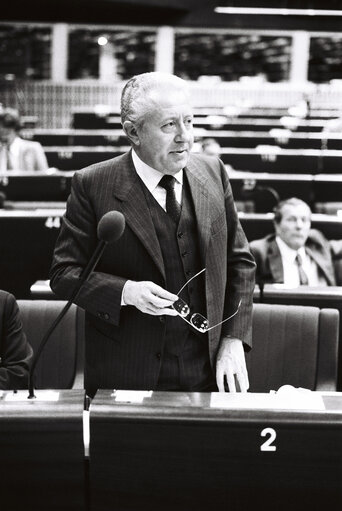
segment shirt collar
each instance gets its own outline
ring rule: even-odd
[[[297,250],[295,250],[290,247],[278,236],[275,237],[276,241],[278,245],[282,258],[283,258],[291,262],[294,262],[297,255],[298,254],[301,256],[302,260],[306,257],[305,249],[304,246]]]
[[[159,182],[163,176],[161,172],[151,167],[141,160],[137,153],[132,148],[132,155],[133,163],[137,173],[144,183],[147,188],[152,193],[157,186],[158,186]],[[183,185],[183,170],[181,170],[174,175],[175,178],[179,184]]]
[[[18,153],[19,153],[20,139],[18,136],[16,137],[15,137],[11,144],[8,147],[10,154],[15,155]]]

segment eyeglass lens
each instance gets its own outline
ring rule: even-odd
[[[175,302],[174,302],[172,306],[177,312],[180,316],[185,318],[186,317],[190,314],[190,309],[188,305],[180,298]]]
[[[202,332],[206,332],[209,327],[209,322],[205,317],[198,313],[196,313],[192,315],[190,320],[193,326],[197,329]]]
[[[194,327],[202,332],[204,332],[208,329],[209,325],[208,321],[205,317],[198,313],[194,313],[189,320]],[[175,302],[173,303],[173,307],[182,318],[186,318],[190,313],[190,309],[188,305],[180,298]]]

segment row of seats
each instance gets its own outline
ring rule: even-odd
[[[342,176],[337,174],[330,175],[324,174],[271,174],[243,171],[229,171],[229,176],[235,200],[240,201],[251,199],[249,192],[259,188],[270,188],[276,192],[281,200],[295,195],[314,207],[318,203],[342,201]],[[31,172],[18,172],[10,171],[0,175],[0,191],[4,193],[8,201],[65,201],[70,193],[71,181],[74,171]]]
[[[26,298],[30,296],[30,287],[36,280],[47,279],[53,251],[59,230],[61,218],[64,213],[64,207],[57,209],[46,209],[21,211],[17,210],[0,210],[0,228],[2,235],[0,239],[0,265],[2,269],[0,277],[0,288],[10,291],[19,298]],[[265,236],[273,230],[273,214],[244,213],[239,213],[240,220],[249,241]],[[337,216],[313,214],[312,219],[312,227],[320,230],[329,239],[342,239],[342,218]]]
[[[257,172],[300,174],[334,173],[340,173],[340,165],[342,154],[342,150],[328,150],[324,151],[318,150],[283,149],[276,146],[260,146],[256,148],[244,148],[222,147],[220,156],[223,162],[231,166],[236,170],[243,170]],[[47,158],[49,167],[54,167],[60,170],[73,170],[82,168],[92,164],[118,156],[129,150],[129,145],[123,146],[45,146],[44,151]]]
[[[282,305],[274,305],[255,303],[253,309],[253,349],[246,356],[249,375],[251,392],[268,392],[279,389],[283,385],[287,384],[312,390],[333,391],[337,390],[337,383],[339,328],[339,315],[338,310],[313,307]],[[83,388],[84,347],[84,311],[73,304],[63,319],[53,333],[41,355],[35,371],[35,387],[39,389],[46,388],[58,389],[69,388]],[[36,332],[46,332],[67,302],[55,300],[18,300],[24,328],[30,343],[36,353],[41,341]]]
[[[203,129],[195,127],[195,139],[215,138],[222,147],[250,148],[254,148],[260,145],[274,145],[290,149],[342,149],[342,135],[338,133],[333,133],[317,132],[313,133],[293,132],[287,129],[275,129],[268,132],[241,131],[225,130],[217,130]],[[127,144],[127,138],[122,129],[105,130],[101,129],[36,129],[22,131],[23,138],[37,141],[44,146],[96,146],[117,145],[122,146]]]

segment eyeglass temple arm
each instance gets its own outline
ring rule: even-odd
[[[204,268],[196,274],[187,281],[178,292],[177,295],[179,295],[186,286],[195,278],[206,270],[206,268]]]
[[[215,328],[220,325],[234,317],[239,311],[239,309],[241,305],[242,300],[240,299],[238,306],[235,312],[230,316],[221,322],[217,323],[217,324],[210,327],[206,329],[206,332],[210,331],[211,329]]]

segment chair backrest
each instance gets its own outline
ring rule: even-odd
[[[312,390],[323,390],[336,391],[337,385],[339,328],[339,312],[335,309],[321,309],[317,307],[270,304],[253,304],[253,348],[246,356],[251,392],[268,392],[272,390],[277,390],[283,385],[287,384]]]
[[[84,311],[73,304],[51,335],[42,352],[35,370],[34,386],[38,389],[54,389],[83,388]],[[44,335],[67,303],[57,300],[17,300],[25,333],[29,342],[35,354]]]

